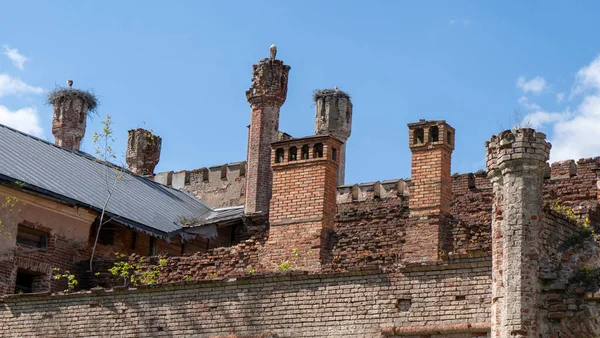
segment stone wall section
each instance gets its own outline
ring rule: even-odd
[[[545,163],[548,159],[551,145],[545,141],[545,135],[527,127],[513,131],[507,130],[492,138],[486,143],[488,172],[491,179],[497,182],[494,193],[500,195],[503,200],[501,204],[502,218],[494,222],[493,227],[500,227],[501,236],[494,236],[494,248],[501,250],[492,253],[500,259],[494,260],[493,271],[502,278],[494,281],[493,288],[495,288],[493,301],[494,313],[499,315],[499,320],[492,327],[492,337],[515,337],[530,338],[539,337],[541,330],[541,320],[538,305],[538,298],[541,290],[539,280],[539,264],[543,249],[541,238],[543,226],[541,221],[543,204],[543,174]]]
[[[153,178],[154,181],[171,187],[175,189],[183,189],[189,192],[207,204],[215,208],[244,205],[245,199],[246,171],[246,162],[237,162],[228,164],[212,166],[213,167],[195,169],[190,171],[186,170],[175,172],[164,172],[156,174]]]
[[[0,322],[3,328],[2,335],[7,337],[50,336],[58,337],[71,335],[88,337],[103,336],[135,337],[142,336],[187,336],[206,337],[269,333],[287,337],[380,337],[383,328],[398,326],[418,326],[422,329],[426,326],[486,323],[489,314],[490,260],[472,260],[437,268],[384,274],[373,271],[358,271],[353,273],[308,275],[298,274],[209,281],[202,283],[180,283],[176,285],[163,285],[158,288],[146,287],[131,291],[117,290],[99,291],[53,297],[34,295],[7,297],[0,304]]]

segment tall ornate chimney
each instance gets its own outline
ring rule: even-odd
[[[286,100],[288,79],[290,66],[284,65],[283,61],[275,59],[276,47],[271,45],[270,58],[261,59],[258,64],[253,65],[253,74],[252,85],[245,95],[251,107],[251,118],[248,141],[245,215],[267,214],[272,192],[271,147],[271,143],[278,141],[279,114],[280,108]]]
[[[88,92],[72,88],[73,80],[68,80],[68,88],[60,88],[50,93],[48,97],[48,103],[52,104],[54,108],[54,112],[52,124],[52,132],[55,138],[55,144],[59,146],[75,150],[79,150],[81,142],[85,134],[87,116],[89,111],[93,111],[97,106],[98,102],[94,95]]]
[[[409,130],[409,145],[412,155],[410,193],[409,198],[410,217],[407,227],[407,241],[404,247],[406,261],[411,262],[416,262],[438,260],[440,252],[444,252],[447,248],[449,225],[447,219],[450,214],[450,207],[452,199],[451,164],[451,155],[454,148],[454,129],[443,120],[433,121],[420,120],[419,122],[408,124]]]
[[[353,106],[348,94],[335,87],[332,89],[328,89],[316,91],[313,97],[316,106],[315,131],[316,135],[330,135],[343,142],[340,149],[339,160],[339,164],[337,178],[337,186],[344,185],[345,172],[346,142],[351,133],[352,113]]]

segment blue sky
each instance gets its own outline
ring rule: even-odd
[[[278,57],[291,66],[288,97],[281,111],[280,129],[296,137],[314,134],[313,90],[336,86],[352,95],[354,110],[352,134],[348,142],[346,183],[357,183],[410,176],[410,155],[406,124],[421,119],[444,119],[456,129],[456,148],[453,154],[453,172],[469,172],[484,168],[484,143],[490,136],[517,123],[530,124],[547,133],[553,145],[552,160],[600,155],[600,138],[595,136],[600,122],[600,46],[598,38],[600,2],[528,1],[483,2],[469,1],[410,2],[394,1],[349,2],[345,1],[180,1],[172,2],[96,1],[5,1],[0,4],[0,121],[52,142],[51,125],[52,108],[44,104],[44,95],[72,78],[76,88],[92,90],[100,99],[99,114],[114,117],[117,154],[123,154],[128,128],[147,127],[163,138],[163,149],[157,171],[192,169],[245,159],[250,109],[243,92],[250,86],[252,64],[265,57],[272,42],[278,45]],[[92,133],[99,128],[101,116],[89,120],[83,150],[93,153]],[[514,109],[519,109],[522,121],[515,121]]]

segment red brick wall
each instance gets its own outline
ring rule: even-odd
[[[551,167],[551,178],[544,181],[544,200],[551,203],[558,200],[560,205],[573,208],[575,212],[585,212],[588,210],[596,208],[598,204],[598,191],[596,174],[594,170],[600,168],[600,156],[593,158],[585,158],[577,160],[576,162],[572,160],[553,163]]]
[[[450,214],[452,199],[452,183],[450,174],[451,164],[451,154],[454,147],[454,129],[442,121],[428,121],[422,120],[416,123],[409,124],[409,144],[412,154],[410,194],[409,193],[410,220],[407,224],[406,237],[407,241],[404,247],[404,255],[407,262],[419,262],[435,260],[442,257],[446,252],[451,250],[451,228],[447,218]]]
[[[408,200],[400,197],[391,198],[375,199],[338,204],[338,210],[335,221],[335,225],[329,236],[329,255],[324,261],[328,263],[324,268],[329,270],[338,271],[371,268],[389,267],[400,262],[404,251],[403,246],[406,240],[406,223],[408,216]]]
[[[449,251],[455,254],[472,254],[491,251],[491,225],[492,203],[493,193],[491,183],[485,171],[475,173],[452,175],[452,192],[453,196],[451,208],[451,213],[456,222],[451,225],[450,246]]]
[[[328,136],[320,136],[274,143],[272,153],[273,183],[273,195],[271,201],[269,220],[270,224],[269,239],[266,245],[266,253],[262,263],[268,269],[276,269],[284,260],[293,261],[293,265],[311,270],[319,269],[324,255],[327,231],[332,228],[337,207],[336,202],[336,188],[337,170],[339,162],[339,151],[341,144],[338,140]],[[307,143],[310,147],[310,159],[301,159],[301,149]],[[323,147],[323,154],[321,158],[315,158],[314,146],[321,143]],[[276,163],[276,155],[277,149],[285,150],[283,163]],[[289,161],[289,149],[296,146],[298,156],[296,160]],[[336,159],[332,158],[334,150],[337,154]]]
[[[439,213],[449,214],[452,197],[452,185],[450,172],[451,160],[451,150],[443,146],[427,149],[421,149],[417,150],[413,149],[412,157],[411,176],[410,205],[412,215],[434,214]]]

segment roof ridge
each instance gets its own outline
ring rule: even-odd
[[[45,144],[52,146],[56,148],[73,154],[94,162],[98,163],[107,167],[119,170],[132,176],[138,177],[145,180],[161,186],[164,186],[172,190],[179,191],[181,189],[176,189],[166,185],[161,184],[147,177],[133,173],[132,171],[122,166],[97,158],[92,155],[88,153],[83,151],[70,149],[63,147],[59,146],[55,144],[37,137],[0,123],[0,127],[4,128]],[[200,201],[206,204],[195,196],[191,195],[191,196]]]
[[[113,167],[124,170],[131,173],[132,172],[123,167],[107,161],[99,159],[88,153],[78,150],[71,149],[59,146],[55,144],[32,135],[0,123],[0,127],[3,127],[9,130],[30,138],[62,150],[68,152],[69,152],[92,161],[103,164],[109,167]]]

